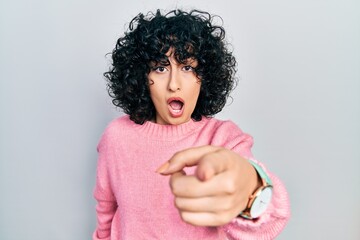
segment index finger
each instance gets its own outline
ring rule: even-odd
[[[185,167],[189,167],[197,165],[204,155],[210,153],[218,151],[221,148],[219,147],[208,145],[205,146],[195,147],[183,150],[176,153],[163,165],[158,169],[158,172],[165,175],[171,174],[177,172],[181,170]],[[163,167],[164,165],[167,165],[164,170]]]

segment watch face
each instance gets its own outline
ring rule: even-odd
[[[256,197],[251,207],[250,214],[252,218],[256,218],[260,216],[263,212],[264,213],[268,206],[271,200],[272,194],[272,188],[270,187],[266,187],[268,188],[263,189],[261,193]]]

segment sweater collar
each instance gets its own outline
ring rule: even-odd
[[[192,119],[185,123],[177,125],[163,125],[151,122],[152,121],[147,121],[142,125],[140,125],[136,124],[139,131],[143,134],[149,137],[154,138],[167,140],[166,139],[172,140],[177,138],[181,138],[189,135],[194,132],[198,129],[201,129],[203,125],[204,125],[211,119],[203,116],[201,121],[195,121]]]

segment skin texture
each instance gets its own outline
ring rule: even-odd
[[[177,63],[171,50],[167,55],[169,64],[165,65],[158,64],[151,67],[151,70],[148,76],[150,95],[156,109],[156,114],[154,122],[161,124],[172,124],[178,125],[189,121],[195,108],[200,91],[201,82],[195,74],[194,70],[197,65],[197,60],[188,59],[185,64]],[[181,98],[184,102],[181,112],[183,113],[179,116],[173,116],[171,113],[171,108],[168,102],[170,98]]]
[[[166,175],[171,175],[170,182],[170,186],[175,198],[175,205],[179,211],[181,218],[186,222],[198,226],[220,226],[229,223],[233,218],[237,217],[240,212],[244,210],[248,202],[249,196],[261,185],[255,170],[248,161],[237,154],[225,148],[212,146],[203,146],[199,147],[191,148],[175,153],[171,159],[158,168],[157,172]],[[189,166],[197,166],[195,176],[186,176],[183,168]]]

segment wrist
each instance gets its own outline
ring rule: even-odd
[[[249,159],[249,163],[253,166],[252,168],[255,173],[255,175],[253,178],[256,183],[252,189],[253,190],[249,195],[248,202],[245,208],[238,216],[248,219],[253,219],[258,217],[265,212],[271,200],[272,194],[272,188],[273,188],[271,180],[265,171],[256,163],[250,160]]]
[[[252,187],[250,193],[249,191],[249,196],[251,196],[254,192],[255,194],[255,191],[261,187],[263,183],[262,184],[262,179],[261,177],[254,166],[250,163],[250,159],[249,161],[250,166],[251,164],[252,174],[251,172],[252,178],[251,177],[252,181]]]

